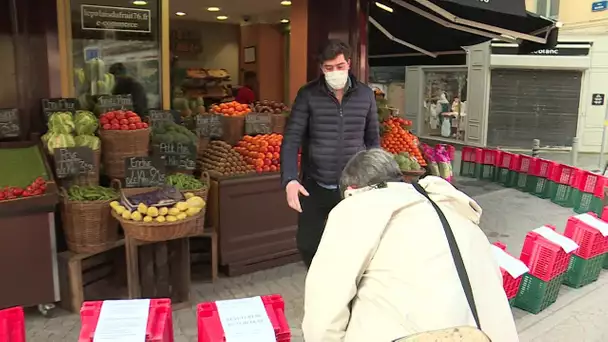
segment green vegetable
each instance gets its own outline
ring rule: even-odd
[[[74,121],[75,127],[75,131],[77,135],[93,135],[98,127],[98,121],[96,117],[90,112],[86,111],[78,111],[75,116]]]
[[[49,117],[48,122],[48,127],[50,132],[56,133],[67,134],[72,133],[75,127],[73,119],[71,113],[67,112],[55,112]]]
[[[96,136],[90,135],[79,135],[74,138],[75,142],[75,145],[81,147],[88,147],[94,150],[100,149],[101,143],[100,139]]]
[[[99,186],[81,186],[75,185],[70,187],[67,193],[69,201],[106,201],[111,200],[118,199],[119,196],[117,191],[111,188],[107,188]]]
[[[75,144],[74,137],[68,134],[56,134],[49,139],[47,144],[47,148],[50,154],[54,154],[54,149],[59,148],[75,147]]]
[[[182,174],[181,173],[170,175],[166,177],[166,184],[170,185],[180,190],[195,190],[203,188],[206,186],[203,182],[190,175]]]

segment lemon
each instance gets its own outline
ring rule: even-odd
[[[173,222],[177,221],[177,220],[176,216],[168,215],[170,216],[166,216],[166,221],[169,222]]]
[[[127,220],[131,219],[131,212],[130,212],[127,210],[126,210],[121,214],[122,218]]]
[[[135,221],[141,221],[143,218],[141,213],[137,211],[136,211],[131,214],[131,219]]]
[[[195,196],[190,198],[186,201],[189,207],[202,208],[205,206],[205,202],[202,198],[198,196]]]
[[[195,194],[190,192],[187,193],[185,193],[184,196],[186,199],[189,199],[195,196]]]
[[[110,207],[114,209],[115,209],[120,206],[120,203],[117,201],[113,201],[110,203]]]
[[[161,207],[158,211],[159,216],[166,216],[168,214],[169,210],[167,207]]]
[[[137,208],[137,211],[142,214],[144,215],[147,214],[148,207],[143,203],[140,203]]]
[[[159,216],[155,218],[156,222],[163,223],[167,220],[166,219],[164,216]]]
[[[155,207],[149,207],[147,211],[147,215],[153,217],[157,217],[159,213],[158,209]]]
[[[126,208],[122,206],[117,206],[119,207],[114,208],[115,212],[119,215],[122,215],[126,210]]]
[[[194,216],[199,213],[202,209],[201,208],[191,207],[192,208],[188,208],[186,211],[187,216]]]
[[[153,218],[149,216],[145,216],[143,219],[143,222],[152,222],[153,220]]]
[[[170,210],[169,208],[168,214],[174,216],[178,216],[176,215],[180,214],[180,210],[176,208],[171,208]]]
[[[176,216],[177,220],[182,220],[186,218],[187,216],[187,214],[183,212],[180,213]]]
[[[181,211],[186,211],[189,207],[187,203],[182,201],[183,202],[179,202],[175,205],[175,209],[176,208]]]

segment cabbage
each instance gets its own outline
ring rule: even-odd
[[[77,135],[90,135],[94,134],[97,129],[98,125],[97,119],[91,112],[83,111],[78,111],[76,115],[74,120],[75,126],[75,131]]]
[[[96,150],[100,148],[101,143],[99,138],[95,136],[91,135],[79,135],[74,138],[75,144],[76,146],[83,147],[88,147],[94,150]]]
[[[60,148],[75,147],[75,144],[74,137],[68,134],[56,134],[49,139],[47,145],[48,150],[50,154],[54,154],[54,150],[57,148]]]
[[[56,133],[67,134],[73,131],[75,126],[72,117],[71,113],[67,112],[57,112],[50,115],[48,122],[48,127],[50,132]]]
[[[57,133],[55,133],[48,131],[50,132],[48,132],[41,136],[41,139],[45,147],[46,146],[47,146],[49,140],[53,137],[57,135]]]

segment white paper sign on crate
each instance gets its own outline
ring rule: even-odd
[[[221,324],[224,330],[226,342],[267,342],[276,341],[274,329],[271,323],[261,297],[256,297],[219,301],[216,302]]]
[[[499,266],[505,270],[515,279],[530,271],[529,268],[520,260],[512,256],[505,251],[499,247],[492,245],[492,250],[495,258]]]
[[[103,302],[94,335],[93,342],[145,342],[150,303],[150,299],[136,299],[134,300],[107,300]]]
[[[608,236],[608,223],[594,216],[587,213],[573,216],[582,222],[598,230],[604,237]]]
[[[579,248],[579,245],[574,241],[556,232],[550,228],[543,225],[542,227],[535,229],[534,232],[542,236],[548,240],[556,244],[562,248],[566,253],[570,253]]]

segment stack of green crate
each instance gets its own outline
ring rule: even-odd
[[[578,181],[578,186],[573,191],[571,197],[573,205],[574,211],[580,214],[583,213],[593,212],[601,217],[604,205],[605,188],[608,187],[608,179],[601,175],[592,173],[584,170],[581,177]]]
[[[576,185],[577,176],[579,169],[565,165],[559,164],[553,171],[548,185],[546,191],[547,191],[546,195],[553,202],[561,206],[570,208],[574,206],[572,193]]]
[[[512,177],[514,177],[514,173],[510,169],[512,159],[514,158],[515,154],[508,152],[501,151],[498,156],[498,161],[496,165],[495,172],[495,181],[505,186],[512,183]]]
[[[537,158],[533,164],[532,169],[528,178],[528,182],[527,186],[530,193],[540,198],[544,199],[549,198],[547,189],[550,182],[549,178],[551,175],[553,168],[556,163],[552,161]]]
[[[477,154],[480,149],[468,146],[462,147],[461,159],[460,176],[466,177],[470,177],[475,178],[481,170],[479,169],[479,165],[477,162]]]
[[[520,174],[519,172],[521,165],[521,161],[522,155],[517,154],[513,154],[511,157],[509,168],[509,175],[506,184],[503,184],[507,187],[512,188],[516,188],[518,183]]]
[[[608,253],[605,254],[605,259],[603,264],[603,268],[606,269],[608,269]]]
[[[589,259],[584,259],[576,255],[572,255],[569,262],[568,269],[562,283],[568,286],[575,288],[578,288],[590,284],[598,279],[606,258],[606,254],[601,254],[601,255],[593,257]]]
[[[530,172],[535,163],[537,158],[525,155],[520,155],[519,168],[518,168],[516,184],[515,185],[516,188],[522,191],[529,192],[532,190],[529,184],[528,178],[532,178]]]
[[[556,301],[559,293],[559,290],[565,277],[565,272],[558,276],[547,282],[540,279],[527,273],[523,277],[518,294],[515,300],[514,306],[534,314],[537,314],[552,304]]]

